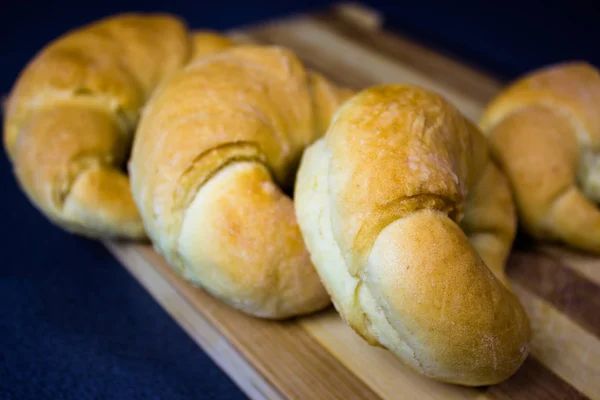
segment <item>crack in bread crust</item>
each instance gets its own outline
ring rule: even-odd
[[[134,196],[156,247],[185,279],[198,285],[234,308],[258,317],[279,319],[314,311],[328,305],[329,299],[312,266],[294,215],[293,203],[283,190],[288,185],[292,186],[298,162],[306,145],[322,135],[315,122],[317,112],[322,121],[336,109],[342,96],[332,89],[311,91],[307,70],[290,50],[272,46],[240,45],[212,57],[193,62],[172,77],[150,101],[142,116],[133,148],[130,168]],[[324,79],[319,81],[321,89],[331,87]]]
[[[401,197],[393,201],[375,208],[368,216],[357,232],[353,247],[361,256],[363,262],[369,258],[373,244],[379,233],[385,229],[388,225],[409,214],[422,210],[433,210],[440,211],[448,215],[451,219],[456,220],[459,213],[459,208],[454,201],[445,196],[432,193],[423,193],[410,196]],[[354,276],[358,276],[362,270],[358,268],[350,268],[349,272]]]
[[[144,227],[128,187],[124,164],[143,105],[160,82],[182,67],[190,56],[192,44],[184,21],[173,15],[126,13],[105,18],[67,32],[45,46],[25,67],[15,83],[5,107],[4,143],[20,184],[32,202],[55,223],[67,230],[92,237],[118,237],[140,239],[146,237]],[[74,200],[71,195],[75,185],[77,189]]]

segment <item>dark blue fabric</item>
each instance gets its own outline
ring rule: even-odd
[[[11,234],[10,248],[3,251],[3,266],[0,281],[0,399],[199,399],[203,398],[236,399],[243,398],[242,394],[191,340],[107,252],[98,244],[60,232],[26,210],[21,196],[12,196],[6,204],[14,207],[15,212],[8,215],[8,226],[21,224],[23,216],[28,224],[21,229],[3,229],[3,234]]]
[[[590,0],[550,1],[524,0],[482,1],[478,0],[430,1],[398,1],[366,0],[386,15],[388,28],[399,31],[406,36],[412,36],[419,41],[471,64],[475,67],[486,70],[505,79],[512,79],[533,69],[552,63],[575,59],[584,60],[600,67],[600,54],[597,43],[600,36],[600,10],[596,1]]]
[[[34,209],[16,187],[4,157],[0,169],[0,177],[3,217],[0,226],[0,400],[20,399],[239,399],[245,397],[234,385],[99,243],[67,234],[52,226]]]
[[[0,228],[0,399],[229,399],[244,398],[234,385],[100,244],[64,232],[54,227],[34,209],[17,187],[3,153],[0,159],[0,208],[3,212]],[[492,7],[485,2],[432,1],[415,2],[367,1],[388,14],[390,27],[399,29],[484,67],[509,77],[546,63],[569,58],[584,58],[598,64],[597,40],[599,36],[598,14],[581,1],[561,2],[562,10],[545,5],[541,10],[537,1],[505,1]],[[293,6],[287,2],[222,0],[210,2],[192,1],[125,0],[83,1],[79,0],[33,1],[8,1],[3,7],[0,29],[2,61],[0,65],[0,93],[8,92],[22,67],[47,42],[70,28],[119,11],[167,11],[184,15],[192,27],[228,28],[295,12],[314,9],[332,2],[305,1]]]

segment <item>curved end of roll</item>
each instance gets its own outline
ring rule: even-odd
[[[480,234],[470,235],[469,239],[473,246],[477,251],[487,267],[502,284],[509,289],[511,288],[508,278],[505,272],[505,264],[508,253],[507,248],[510,249],[510,246],[507,246],[505,242],[495,234],[487,233],[482,233]]]
[[[145,231],[141,217],[135,205],[127,176],[118,169],[125,155],[126,141],[114,116],[102,109],[81,107],[77,104],[67,103],[44,108],[31,115],[28,122],[20,131],[14,142],[14,173],[20,186],[34,205],[56,225],[70,232],[97,239],[104,238],[145,239]]]
[[[582,190],[582,191],[589,199],[597,204],[600,204],[600,152],[586,151],[588,152],[583,152],[580,164],[579,172],[578,176]]]
[[[600,209],[587,199],[580,189],[576,186],[572,186],[554,202],[544,222],[545,228],[551,231],[555,237],[559,238],[572,247],[595,254],[600,254]]]
[[[311,262],[295,218],[292,201],[274,184],[269,173],[262,164],[255,162],[236,162],[225,167],[204,184],[186,211],[178,242],[178,253],[186,267],[186,278],[198,284],[215,296],[235,308],[253,316],[272,319],[281,319],[314,312],[329,305],[330,301]]]
[[[365,272],[365,281],[372,296],[383,309],[389,324],[377,327],[379,336],[384,344],[422,374],[441,381],[468,386],[479,386],[499,383],[514,374],[528,356],[531,337],[530,323],[525,311],[517,297],[504,286],[485,265],[461,229],[443,213],[423,210],[396,221],[382,231],[375,242]]]
[[[91,168],[81,173],[71,187],[69,194],[65,200],[59,219],[64,220],[67,229],[89,237],[99,238],[142,239],[146,238],[144,226],[131,192],[128,177],[120,171],[113,169],[101,168]]]

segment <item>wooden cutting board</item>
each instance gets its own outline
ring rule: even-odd
[[[506,382],[491,387],[467,388],[434,382],[411,371],[385,350],[369,346],[344,323],[332,308],[311,316],[284,322],[263,321],[241,314],[219,302],[202,290],[191,286],[175,275],[164,259],[155,253],[150,245],[107,242],[107,246],[133,275],[249,397],[259,399],[428,399],[489,399],[498,398],[553,399],[600,398],[600,260],[556,246],[540,245],[519,241],[509,261],[508,272],[515,291],[524,304],[532,322],[534,334],[532,354],[518,372]],[[410,82],[436,90],[450,100],[469,117],[476,121],[485,104],[502,86],[500,82],[408,40],[383,31],[377,14],[356,5],[343,5],[318,15],[300,15],[231,33],[240,40],[282,45],[293,49],[308,66],[322,72],[335,82],[357,89],[384,82]]]

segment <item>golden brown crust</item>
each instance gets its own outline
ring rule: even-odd
[[[191,39],[183,21],[173,16],[157,14],[149,15],[125,14],[102,20],[67,33],[46,46],[26,67],[20,76],[7,102],[4,129],[4,143],[20,185],[34,204],[53,221],[68,230],[93,237],[111,236],[137,238],[145,237],[144,228],[130,191],[127,177],[123,170],[141,108],[156,86],[183,66],[192,55],[193,47],[201,47],[202,37]],[[201,50],[204,54],[223,46],[213,33],[208,47]]]
[[[325,137],[310,147],[303,156],[296,183],[295,206],[299,224],[313,262],[339,313],[366,341],[386,347],[417,371],[438,380],[467,385],[493,384],[508,378],[522,363],[529,352],[530,328],[524,309],[509,288],[502,269],[515,234],[515,213],[507,182],[488,154],[486,141],[474,126],[440,96],[417,87],[405,85],[384,85],[365,90],[348,100],[337,112]]]
[[[533,72],[516,81],[494,99],[487,108],[481,120],[482,129],[488,135],[493,150],[510,180],[523,225],[535,238],[558,240],[580,249],[600,254],[600,211],[594,203],[600,203],[600,115],[597,111],[600,104],[600,75],[594,67],[585,63],[574,62],[550,66]]]
[[[345,102],[354,92],[346,87],[339,87],[332,84],[322,75],[314,71],[309,71],[309,88],[313,102],[313,109],[315,121],[315,128],[317,132],[326,132],[332,118],[339,105]]]
[[[116,237],[123,233],[140,238],[144,233],[129,187],[127,177],[117,168],[126,160],[127,140],[111,114],[102,108],[82,107],[78,104],[56,104],[31,114],[22,128],[13,148],[15,173],[23,190],[50,219],[70,231],[92,236],[98,234]]]
[[[252,315],[269,318],[283,318],[315,311],[329,304],[329,299],[310,263],[294,214],[291,200],[279,189],[290,187],[295,177],[295,170],[303,149],[321,135],[318,118],[326,118],[342,99],[335,88],[320,76],[315,90],[313,80],[293,53],[282,48],[247,45],[233,48],[190,64],[166,83],[147,105],[135,139],[129,168],[134,196],[154,245],[183,276],[234,307]]]
[[[202,30],[204,31],[198,31],[192,32],[192,55],[189,62],[191,62],[212,54],[216,53],[236,45],[234,41],[214,31]]]

